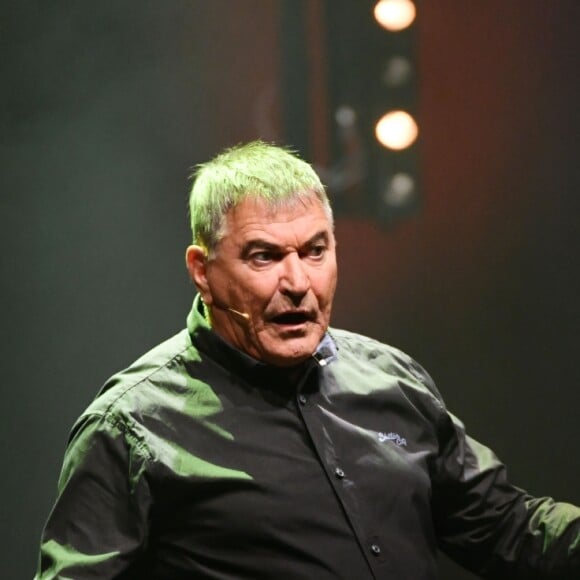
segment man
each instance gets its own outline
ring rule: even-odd
[[[186,265],[198,291],[185,329],[112,378],[74,426],[65,458],[58,498],[44,531],[37,579],[67,578],[198,579],[427,580],[435,578],[437,546],[466,567],[488,578],[580,578],[580,508],[530,496],[507,483],[504,467],[489,450],[465,435],[462,424],[447,411],[429,375],[402,352],[363,336],[328,328],[337,274],[332,212],[323,187],[311,167],[286,150],[257,141],[230,149],[198,168],[189,201],[194,242],[186,252]]]

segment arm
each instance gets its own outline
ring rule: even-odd
[[[569,504],[556,502],[549,498],[534,498],[507,482],[505,467],[490,450],[467,436],[460,421],[448,414],[440,425],[440,455],[434,470],[433,508],[441,549],[462,565],[485,578],[502,579],[551,579],[570,580],[580,578],[580,508]]]
[[[143,474],[148,461],[148,454],[144,445],[121,420],[110,415],[93,414],[83,417],[76,426],[70,438],[59,483],[59,494],[43,533],[38,571],[35,580],[99,578],[105,580],[119,577],[137,558],[144,547],[147,537],[150,500],[149,490]]]

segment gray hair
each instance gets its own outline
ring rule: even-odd
[[[254,141],[227,149],[208,162],[198,165],[192,175],[194,179],[189,199],[190,215],[193,243],[203,246],[210,255],[223,235],[224,217],[229,210],[249,195],[267,200],[274,207],[293,204],[309,198],[314,194],[321,202],[332,225],[333,221],[332,210],[324,187],[314,169],[291,150],[261,141]]]

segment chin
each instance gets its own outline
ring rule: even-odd
[[[268,352],[264,360],[270,364],[282,367],[292,367],[301,364],[310,358],[316,348],[315,346],[311,349],[303,348],[299,350],[284,350],[273,352]]]

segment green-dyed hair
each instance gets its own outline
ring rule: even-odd
[[[254,141],[227,149],[208,162],[198,165],[192,175],[194,179],[189,200],[189,205],[193,242],[206,248],[208,253],[212,253],[223,234],[224,217],[229,210],[249,195],[264,199],[271,203],[273,207],[293,204],[314,194],[321,202],[332,225],[332,210],[324,188],[318,176],[310,165],[301,159],[291,150],[261,141]]]

